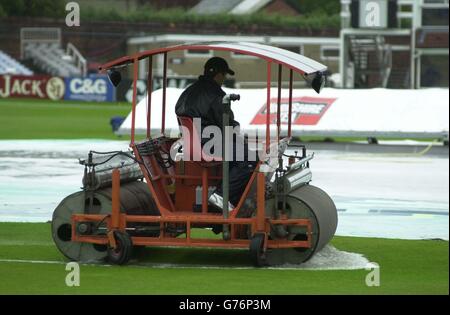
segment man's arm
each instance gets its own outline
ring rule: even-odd
[[[222,103],[222,97],[220,96],[216,96],[218,97],[215,97],[213,102],[212,102],[210,110],[212,123],[222,128],[223,122],[224,107]]]
[[[222,97],[219,97],[214,100],[212,108],[213,115],[213,119],[215,123],[215,124],[221,127],[223,123],[224,106],[222,103]],[[232,110],[230,108],[229,125],[234,127],[239,126],[240,126],[240,123],[234,119],[234,114]]]

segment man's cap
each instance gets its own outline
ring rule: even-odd
[[[218,73],[227,73],[234,76],[235,72],[234,71],[230,69],[226,60],[220,57],[212,57],[205,63],[204,67],[204,71],[205,75],[210,74],[210,75],[214,75]]]

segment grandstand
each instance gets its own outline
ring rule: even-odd
[[[32,71],[10,56],[2,51],[0,51],[0,75],[3,74],[27,75],[32,75],[33,73]]]
[[[66,54],[57,44],[35,43],[30,43],[25,46],[25,58],[32,59],[34,65],[40,68],[44,72],[50,74],[64,77],[73,76],[78,76],[82,75],[81,70],[77,67],[75,65],[71,56]]]
[[[74,76],[85,76],[87,71],[87,63],[85,59],[73,44],[68,43],[66,50],[62,50],[61,36],[61,32],[59,28],[21,28],[21,50],[22,58],[31,60],[33,64],[43,72],[53,75],[65,77]]]

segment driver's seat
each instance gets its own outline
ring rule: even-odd
[[[212,155],[203,151],[201,141],[200,132],[196,127],[193,122],[193,118],[186,116],[177,116],[178,121],[182,135],[183,143],[183,155],[191,161],[208,162],[208,164],[200,163],[205,166],[215,165],[218,163],[210,163],[213,162],[221,162],[223,157]],[[189,152],[184,151],[189,149]],[[198,155],[201,154],[201,156]]]
[[[208,182],[209,172],[209,168],[219,165],[222,161],[222,157],[211,155],[203,151],[201,142],[200,131],[196,128],[192,117],[182,116],[177,116],[178,121],[182,135],[183,143],[183,154],[184,160],[196,162],[202,169],[201,175],[202,185],[202,213],[206,214],[208,211],[208,191],[209,186]]]

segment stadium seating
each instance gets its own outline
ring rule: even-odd
[[[75,64],[75,60],[62,49],[59,44],[53,43],[27,43],[24,49],[24,57],[33,61],[34,65],[40,68],[44,72],[53,75],[65,77],[72,76],[78,76],[82,75],[82,71]]]
[[[23,65],[22,64],[5,53],[1,51],[0,52],[0,75],[2,74],[6,74],[27,75],[32,75],[33,73],[32,71]]]

